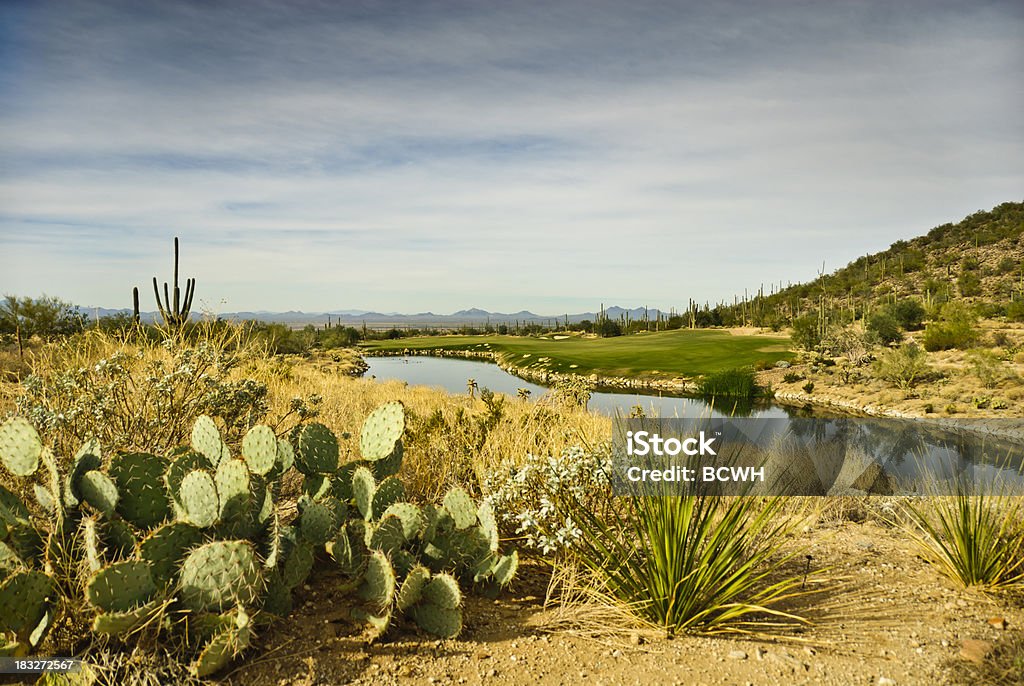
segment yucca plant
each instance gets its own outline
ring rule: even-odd
[[[916,526],[915,537],[927,558],[933,562],[941,572],[965,587],[978,587],[992,590],[1024,585],[1024,513],[1017,498],[986,494],[972,495],[961,489],[956,495],[930,497],[924,505],[907,505],[911,520]]]
[[[580,563],[590,571],[606,594],[630,608],[640,619],[663,628],[668,636],[690,631],[710,633],[753,631],[757,626],[803,624],[800,617],[772,606],[802,592],[803,572],[787,565],[799,551],[783,552],[781,543],[792,525],[782,512],[780,498],[726,497],[703,494],[673,495],[663,494],[626,496],[623,510],[601,519],[588,508],[567,504],[578,527],[574,550]]]

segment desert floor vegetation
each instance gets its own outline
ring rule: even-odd
[[[256,684],[343,682],[561,683],[573,679],[621,683],[789,683],[795,679],[818,683],[1017,683],[1022,679],[1020,645],[1011,635],[1024,619],[1018,602],[1021,556],[1019,510],[1000,500],[909,500],[898,497],[789,498],[614,498],[603,476],[611,420],[551,397],[538,400],[484,393],[451,395],[430,389],[352,377],[358,361],[344,350],[311,357],[273,355],[231,328],[151,341],[94,331],[36,349],[3,388],[4,437],[38,432],[38,451],[4,446],[6,576],[0,592],[26,576],[59,589],[55,627],[34,636],[41,614],[4,628],[9,649],[42,654],[57,647],[89,659],[93,683],[181,683],[209,678]],[[166,508],[141,522],[129,474],[143,475]],[[146,577],[154,536],[173,540],[181,558]],[[201,561],[232,559],[219,575],[229,599],[194,581]],[[991,582],[961,573],[963,557],[984,571],[989,552],[1002,572]],[[27,553],[12,533],[30,530],[51,543]],[[133,579],[134,597],[100,593],[117,579]],[[54,511],[70,523],[70,537],[52,537]],[[271,510],[245,505],[260,487]],[[185,617],[207,628],[197,633],[176,629]],[[213,511],[200,504],[203,488],[217,498]],[[266,609],[270,592],[285,608]],[[94,438],[102,451],[82,450]]]

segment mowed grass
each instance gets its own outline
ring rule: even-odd
[[[413,350],[465,350],[496,353],[499,359],[510,365],[562,373],[593,374],[608,377],[658,378],[695,377],[712,372],[790,359],[789,338],[778,336],[735,335],[719,330],[683,330],[645,333],[609,338],[588,338],[573,336],[558,340],[552,337],[522,337],[497,335],[416,337],[383,341],[369,341],[362,346],[367,352]]]

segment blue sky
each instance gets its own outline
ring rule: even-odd
[[[685,306],[688,298],[715,302],[771,282],[805,280],[891,243],[1004,201],[1024,199],[1024,3],[758,2],[578,2],[3,2],[0,16],[0,292],[54,295],[87,306],[129,307],[131,286],[141,286],[148,309],[150,277],[169,278],[172,236],[182,237],[182,274],[198,277],[197,306],[210,311],[364,309],[447,312],[467,307],[551,314],[594,309],[598,304]]]

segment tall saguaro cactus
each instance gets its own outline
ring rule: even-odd
[[[168,283],[164,282],[163,288],[164,298],[162,303],[158,286],[157,278],[153,277],[153,284],[154,292],[160,313],[165,323],[179,325],[187,321],[194,296],[196,279],[192,278],[186,280],[185,291],[182,297],[179,287],[179,239],[175,236],[174,244],[173,302]]]

